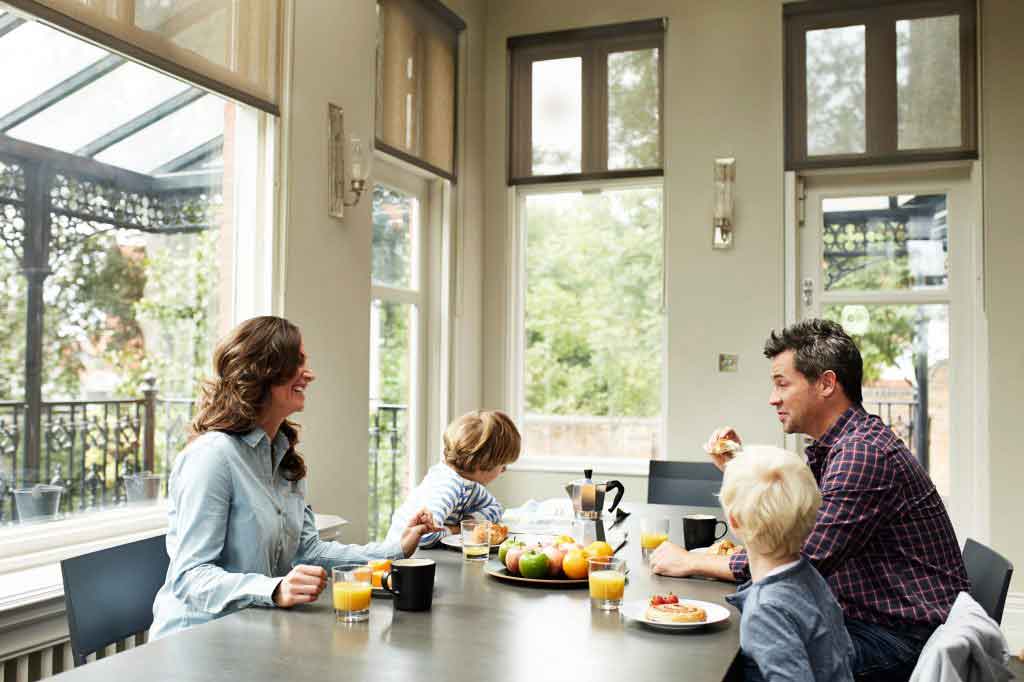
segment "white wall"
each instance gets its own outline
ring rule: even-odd
[[[726,2],[694,0],[620,2],[615,0],[521,0],[488,3],[487,76],[486,208],[484,382],[484,403],[506,408],[507,326],[506,255],[503,250],[507,227],[506,148],[506,40],[507,36],[668,16],[664,61],[665,77],[665,208],[668,326],[668,362],[667,445],[669,459],[703,459],[702,444],[712,429],[726,422],[737,426],[746,442],[782,442],[781,433],[768,404],[768,364],[759,353],[768,331],[783,325],[782,134],[782,2]],[[736,156],[736,247],[729,252],[711,250],[712,170],[715,157]],[[578,474],[509,473],[493,485],[507,503],[562,494],[558,484]],[[646,477],[615,476],[625,483],[629,499],[646,500]],[[739,353],[739,373],[721,375],[717,370],[717,352]]]
[[[1018,567],[1010,590],[1024,593],[1024,546],[1020,529],[1022,517],[1020,498],[1024,472],[1024,428],[1022,390],[1024,384],[1024,222],[1021,217],[1021,192],[1024,173],[1024,41],[1020,40],[1024,22],[1024,4],[1016,0],[982,0],[982,135],[986,268],[986,296],[989,325],[989,423],[991,482],[991,543]],[[1024,646],[1024,612],[1021,613],[1021,646]],[[1019,605],[1024,610],[1024,594]]]

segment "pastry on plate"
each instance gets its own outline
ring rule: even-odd
[[[708,554],[722,556],[731,556],[743,550],[742,545],[737,545],[730,540],[726,539],[723,539],[711,545],[708,551]]]
[[[661,604],[649,605],[645,615],[647,621],[659,623],[699,623],[707,621],[707,615],[704,609],[682,603]]]

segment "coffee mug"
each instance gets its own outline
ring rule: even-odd
[[[390,572],[383,577],[382,586],[395,596],[395,607],[400,610],[413,611],[425,611],[431,608],[436,565],[433,560],[420,558],[399,559],[392,563]]]
[[[711,515],[698,514],[683,517],[683,535],[685,548],[689,550],[709,546],[726,535],[728,528],[727,524]],[[718,524],[723,526],[722,534],[716,534]]]

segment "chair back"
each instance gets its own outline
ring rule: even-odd
[[[1013,571],[1013,565],[1004,557],[990,548],[970,538],[966,540],[963,552],[963,557],[970,584],[970,594],[994,621],[1000,624]]]
[[[87,656],[129,636],[147,630],[153,622],[153,605],[155,597],[165,580],[169,563],[164,534],[152,538],[125,544],[63,560],[61,565],[71,646],[75,665],[84,665]]]
[[[710,462],[651,461],[649,467],[648,494],[647,503],[652,504],[669,504],[689,506],[718,507],[720,503],[717,496],[722,484],[722,473]]]

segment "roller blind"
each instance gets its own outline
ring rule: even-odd
[[[458,34],[466,26],[456,15],[435,0],[378,0],[378,73],[376,129],[376,147],[450,179],[455,180],[456,84]]]
[[[281,30],[284,0],[5,0],[9,5],[136,60],[185,79],[203,87],[277,115],[279,111]]]

